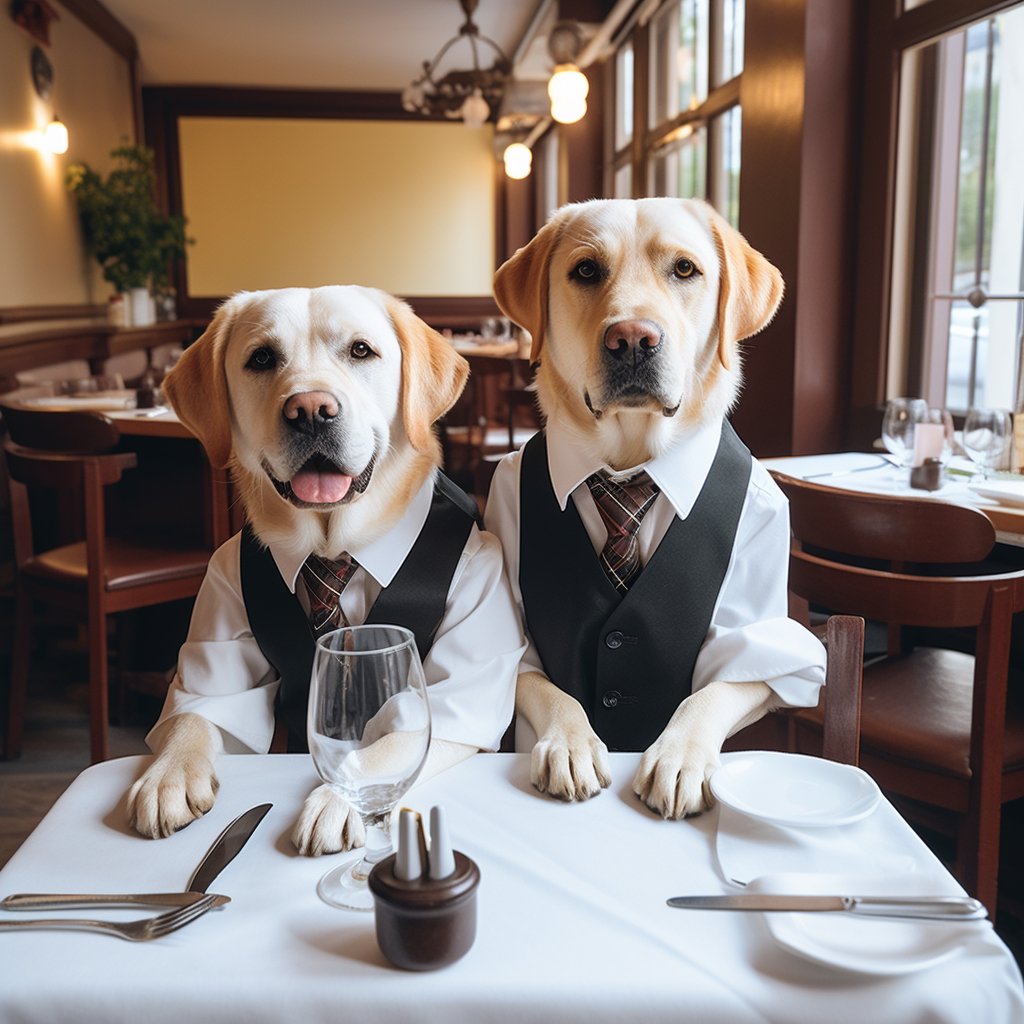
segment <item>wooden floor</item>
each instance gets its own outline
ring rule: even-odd
[[[84,678],[84,656],[59,652],[47,666],[40,666],[28,707],[22,756],[17,761],[0,761],[0,866],[4,865],[64,790],[89,763],[87,687],[73,680]],[[110,727],[111,757],[149,753],[143,738],[160,712],[160,701],[135,694],[126,700],[121,723]],[[1004,851],[1000,881],[1002,890],[1021,892],[1024,882],[1020,866],[1024,861],[1024,808],[1011,806],[1016,813],[1004,816]],[[1017,898],[1013,911],[1000,913],[996,929],[1013,951],[1019,964],[1024,965],[1024,915],[1015,912],[1024,902]],[[940,858],[944,852],[924,834]]]

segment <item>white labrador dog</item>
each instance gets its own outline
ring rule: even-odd
[[[327,557],[368,544],[390,530],[440,461],[440,447],[431,425],[453,405],[464,387],[469,367],[446,340],[417,318],[406,304],[380,291],[352,286],[239,293],[221,306],[204,336],[187,350],[164,384],[178,417],[201,439],[214,466],[229,466],[258,539],[293,548],[301,559],[311,550]],[[129,816],[136,830],[149,837],[168,836],[209,810],[218,791],[214,764],[223,747],[220,730],[198,714],[184,713],[171,717],[160,733],[153,763],[128,793]],[[309,795],[292,836],[301,853],[321,854],[362,844],[363,822],[341,797],[324,785]],[[309,412],[308,405],[327,402],[331,407],[330,430],[318,438],[318,452],[311,459],[307,444],[289,424]],[[472,754],[477,749],[460,743],[433,741],[423,779]]]
[[[738,342],[761,330],[772,318],[784,293],[781,274],[708,205],[700,201],[651,199],[643,200],[599,200],[562,207],[532,241],[500,268],[495,279],[495,297],[508,316],[530,332],[539,406],[548,418],[557,415],[565,437],[591,460],[619,471],[638,466],[668,451],[697,425],[721,421],[734,403],[742,381]],[[724,739],[782,704],[766,682],[711,682],[682,701],[643,756],[632,788],[649,807],[666,817],[680,817],[704,810],[711,803],[706,781],[717,766]],[[538,737],[532,756],[532,780],[537,789],[567,800],[587,799],[611,783],[605,747],[580,703],[542,674],[530,671],[518,676],[516,707]],[[609,325],[640,324],[662,339],[655,370],[622,384],[610,353]],[[510,486],[502,496],[509,518],[519,517]],[[490,518],[494,489],[488,504],[488,527],[503,535]],[[506,551],[519,540],[504,533]]]

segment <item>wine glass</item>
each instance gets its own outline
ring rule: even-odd
[[[374,905],[366,881],[373,865],[391,853],[390,816],[396,804],[417,778],[426,759],[431,735],[431,718],[423,670],[412,633],[401,627],[389,625],[365,625],[337,629],[319,638],[315,649],[307,719],[309,748],[318,774],[361,816],[367,833],[363,854],[327,872],[318,883],[317,893],[330,905],[346,909],[371,910]]]
[[[914,437],[916,424],[927,414],[928,406],[923,399],[900,397],[888,401],[882,423],[882,440],[888,451],[897,457],[900,467],[904,468],[908,466],[914,450]]]
[[[980,409],[974,408],[967,413],[962,436],[963,447],[971,459],[980,467],[982,478],[987,479],[991,470],[997,465],[1009,445],[1012,429],[1010,413],[1003,409]]]

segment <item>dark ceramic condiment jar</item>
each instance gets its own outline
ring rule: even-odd
[[[377,941],[382,952],[396,967],[419,971],[437,969],[456,962],[472,947],[476,931],[476,893],[481,874],[474,861],[460,852],[454,851],[455,871],[445,879],[437,880],[425,876],[409,881],[396,878],[394,872],[396,856],[392,855],[375,865],[369,876],[368,885],[374,897]]]

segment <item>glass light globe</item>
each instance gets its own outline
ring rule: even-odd
[[[548,85],[548,93],[551,100],[551,117],[559,123],[570,124],[578,121],[585,115],[587,108],[586,97],[589,91],[589,83],[586,77],[575,64],[561,64],[556,66]]]
[[[516,142],[506,147],[503,156],[505,173],[509,178],[519,180],[527,178],[531,172],[532,162],[532,151],[525,144]]]
[[[56,118],[47,125],[44,131],[45,149],[54,154],[61,154],[66,153],[69,147],[69,137],[68,130],[64,123]]]
[[[461,109],[461,116],[466,125],[472,127],[480,127],[486,122],[490,115],[490,109],[479,88],[477,88],[464,102]]]

